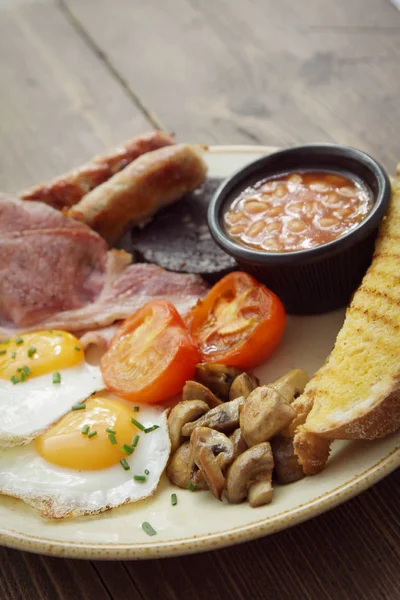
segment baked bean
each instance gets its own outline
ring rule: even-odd
[[[289,175],[287,179],[289,183],[301,183],[302,181],[302,176],[298,174],[291,174],[293,175]]]
[[[246,224],[237,224],[230,228],[230,234],[235,236],[236,235],[240,235],[244,233],[246,229]]]
[[[225,224],[227,232],[234,237],[236,242],[266,252],[290,252],[320,246],[338,238],[359,224],[372,209],[372,198],[369,189],[341,175],[319,171],[305,171],[300,173],[294,172],[259,182],[243,191],[231,204],[225,215]]]
[[[250,226],[246,233],[246,236],[252,238],[256,237],[264,230],[265,226],[265,222],[261,220],[257,221]]]
[[[265,231],[270,232],[280,231],[282,228],[282,223],[277,221],[272,221],[274,222],[265,223],[264,227]]]
[[[260,188],[260,189],[263,193],[264,194],[268,196],[270,194],[276,189],[277,183],[278,182],[273,181],[263,184]]]
[[[320,218],[318,222],[319,226],[323,228],[329,228],[334,226],[338,224],[338,219],[334,217],[322,217],[324,218]]]
[[[250,214],[250,215],[254,214],[258,214],[264,212],[268,209],[268,204],[264,202],[261,202],[257,200],[251,200],[246,202],[244,206],[246,213]]]
[[[343,196],[350,197],[354,196],[354,187],[346,186],[339,188],[339,193]]]
[[[325,192],[329,191],[330,187],[329,183],[322,181],[317,181],[319,182],[311,183],[310,186],[309,186],[311,190],[319,192]]]
[[[268,210],[267,215],[269,217],[275,217],[281,215],[284,211],[283,207],[281,206],[276,206]]]
[[[304,204],[300,202],[296,202],[287,205],[287,212],[289,213],[300,214],[303,210]],[[267,214],[270,215],[270,213]]]
[[[342,218],[348,217],[350,216],[352,212],[351,208],[339,208],[335,210],[334,214]]]
[[[292,220],[287,223],[287,228],[293,233],[300,233],[304,231],[307,227],[306,223],[304,221],[300,220]]]
[[[348,179],[342,176],[334,174],[327,174],[324,181],[328,182],[335,187],[339,187],[344,186],[348,183]]]
[[[233,212],[229,213],[228,219],[230,224],[235,224],[243,220],[244,216],[242,212],[240,211],[235,211],[237,212]]]
[[[274,192],[274,196],[278,198],[282,198],[286,196],[287,194],[287,186],[283,184],[279,184],[276,188]]]
[[[267,238],[263,240],[261,245],[265,250],[273,252],[281,250],[280,249],[280,248],[277,240],[273,238]]]

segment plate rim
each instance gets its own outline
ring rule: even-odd
[[[91,560],[123,560],[159,558],[186,555],[219,549],[231,545],[253,540],[283,530],[317,516],[343,503],[364,491],[400,467],[400,439],[398,444],[385,456],[358,475],[312,500],[272,516],[227,530],[170,541],[155,541],[132,543],[99,543],[59,541],[52,539],[19,532],[12,529],[0,528],[0,544],[9,548],[51,556]],[[271,153],[279,149],[275,146],[261,145],[240,145],[209,145],[206,150],[212,154],[235,153],[259,154],[261,152]]]
[[[257,539],[288,528],[317,516],[343,503],[361,493],[400,467],[400,440],[398,445],[379,461],[358,475],[309,502],[298,505],[295,509],[291,509],[257,521],[231,529],[167,542],[129,543],[112,544],[108,543],[66,542],[20,533],[13,530],[0,530],[0,543],[10,548],[52,556],[93,560],[123,560],[159,558],[186,555],[219,549],[227,546]]]

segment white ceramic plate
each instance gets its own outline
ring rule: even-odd
[[[302,522],[343,502],[374,484],[400,465],[400,435],[396,434],[374,442],[343,442],[334,444],[332,455],[326,468],[320,475],[283,487],[276,487],[272,504],[252,510],[247,504],[235,506],[220,503],[207,492],[193,492],[173,488],[165,478],[152,499],[128,506],[124,506],[99,516],[58,522],[46,521],[21,501],[4,497],[0,498],[0,542],[4,545],[24,550],[53,555],[92,559],[142,559],[185,554],[214,549],[263,536]],[[325,315],[310,317],[289,317],[283,342],[272,360],[256,371],[262,382],[266,383],[278,377],[288,370],[296,367],[305,369],[311,375],[323,362],[330,350],[343,320],[343,310]],[[270,148],[225,146],[211,148],[207,158],[210,176],[225,176],[271,150]],[[156,537],[148,537],[141,528],[142,521],[149,521],[157,533]],[[170,499],[172,491],[177,494],[178,504],[173,508]]]

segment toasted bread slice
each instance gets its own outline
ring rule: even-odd
[[[325,363],[308,383],[303,394],[298,400],[303,405],[312,407],[303,425],[298,426],[295,438],[295,443],[301,463],[306,459],[306,455],[315,441],[315,437],[330,439],[374,439],[392,433],[400,427],[400,178],[393,182],[392,200],[387,214],[382,223],[372,263],[366,274],[347,311],[344,324],[338,335],[334,348]]]

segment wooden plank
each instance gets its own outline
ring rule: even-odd
[[[103,51],[147,106],[154,110],[166,127],[175,130],[181,138],[210,143],[258,142],[275,145],[322,141],[332,141],[358,146],[375,155],[392,169],[400,156],[400,139],[393,134],[393,123],[400,123],[400,104],[397,100],[396,84],[399,73],[400,39],[400,13],[385,0],[327,1],[307,0],[300,3],[291,0],[255,0],[246,3],[217,0],[206,2],[199,0],[170,0],[166,3],[150,0],[145,3],[133,3],[128,0],[115,0],[110,21],[110,6],[107,0],[96,0],[96,11],[93,0],[62,0],[90,37]],[[333,25],[325,31],[325,23]]]
[[[291,6],[296,13],[308,24],[312,26],[331,27],[336,28],[338,27],[362,29],[371,29],[376,30],[380,28],[386,30],[395,29],[399,29],[400,25],[395,13],[395,9],[388,0],[379,1],[375,0],[352,0],[346,3],[329,0],[308,0],[305,2],[290,2]]]
[[[3,0],[0,6],[0,73],[1,88],[0,103],[0,190],[14,192],[34,183],[48,178],[84,161],[94,154],[140,132],[152,128],[105,66],[76,32],[55,3],[49,0],[42,2],[18,2],[14,4]]]

